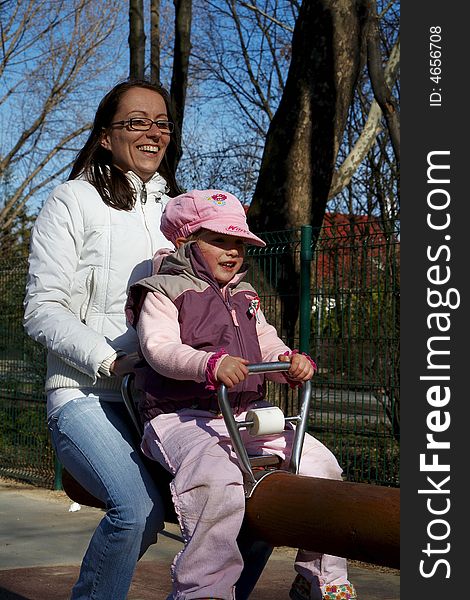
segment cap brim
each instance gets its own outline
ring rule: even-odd
[[[250,232],[248,233],[245,232],[241,233],[240,231],[234,232],[227,231],[225,227],[219,227],[215,225],[203,223],[202,228],[207,230],[226,235],[228,235],[242,239],[248,244],[253,245],[260,247],[265,247],[266,243],[260,238]]]

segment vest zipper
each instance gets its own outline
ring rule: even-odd
[[[240,351],[240,356],[246,356],[245,344],[241,334],[235,308],[234,309],[231,301],[229,289],[227,289],[227,295],[225,298],[223,297],[224,302],[231,316],[235,331],[235,334],[239,345]],[[232,407],[239,414],[241,407],[241,399],[247,385],[247,380],[241,382],[241,390],[237,393],[238,399],[236,405]]]

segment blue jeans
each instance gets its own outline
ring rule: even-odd
[[[59,461],[84,488],[105,503],[107,511],[94,533],[82,562],[80,573],[72,592],[71,600],[126,600],[137,562],[151,544],[155,543],[157,532],[163,529],[164,509],[160,493],[136,446],[133,430],[125,406],[120,403],[104,402],[88,398],[68,401],[49,422],[52,439]],[[260,575],[270,554],[271,548],[262,542],[254,544],[247,538],[240,544],[246,567],[237,586],[237,599],[243,600],[248,597]]]

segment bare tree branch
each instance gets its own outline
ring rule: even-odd
[[[260,104],[268,115],[271,121],[273,115],[269,103],[257,78],[254,73],[251,63],[250,55],[244,39],[239,17],[236,10],[236,4],[235,0],[232,0],[230,4],[230,9],[235,27],[238,35],[240,46],[246,69],[250,82],[254,88]]]
[[[271,21],[277,25],[292,33],[294,31],[293,28],[275,18],[263,11],[258,7],[251,4],[241,1],[239,4],[261,15],[267,19]]]
[[[0,175],[2,198],[0,206],[0,229],[3,233],[12,226],[34,194],[68,168],[72,151],[67,145],[90,127],[88,113],[94,109],[89,105],[90,81],[96,89],[107,88],[106,78],[110,77],[110,63],[115,67],[116,53],[110,54],[104,47],[107,41],[118,32],[116,25],[119,13],[113,0],[103,0],[98,4],[93,0],[72,0],[52,2],[48,0],[26,0],[22,2],[12,2],[2,13],[2,37],[3,53],[0,57],[0,69],[3,73],[2,84],[3,95],[0,101],[4,115],[8,114],[12,127],[4,128],[0,156]]]
[[[25,190],[36,177],[52,159],[56,154],[62,150],[64,146],[87,130],[92,126],[90,122],[65,136],[57,142],[57,145],[49,151],[21,183],[14,193],[5,204],[0,214],[0,231],[8,229],[14,221],[16,217],[21,211],[24,205],[34,192],[50,181],[59,173],[63,172],[65,168],[61,168],[53,175],[46,178],[29,191],[28,195],[23,195]]]
[[[329,200],[338,194],[348,185],[357,169],[369,151],[376,141],[377,136],[381,130],[381,124],[382,112],[375,98],[372,102],[367,120],[361,133],[354,146],[340,167],[335,173],[332,180],[332,184],[329,193]],[[397,77],[400,58],[400,45],[398,39],[392,50],[385,72],[385,79],[390,87]]]
[[[382,57],[380,47],[380,40],[375,0],[367,0],[369,19],[367,35],[367,46],[368,68],[371,84],[375,98],[383,113],[389,132],[396,159],[398,164],[400,163],[400,127],[397,103],[394,98],[390,87],[385,79],[384,72],[382,65]]]

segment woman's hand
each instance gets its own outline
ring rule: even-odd
[[[138,352],[134,352],[126,355],[123,355],[118,358],[111,364],[110,368],[110,372],[118,376],[123,376],[134,371],[135,366],[139,363],[142,359]]]
[[[248,365],[249,361],[240,357],[226,356],[220,363],[217,369],[216,377],[217,381],[224,384],[229,388],[245,380],[248,375],[248,368],[245,366]]]
[[[311,360],[303,354],[298,353],[294,353],[289,356],[283,354],[278,356],[278,360],[282,362],[290,362],[291,366],[289,370],[286,374],[290,380],[305,382],[309,380],[313,377],[315,370],[314,366]]]

